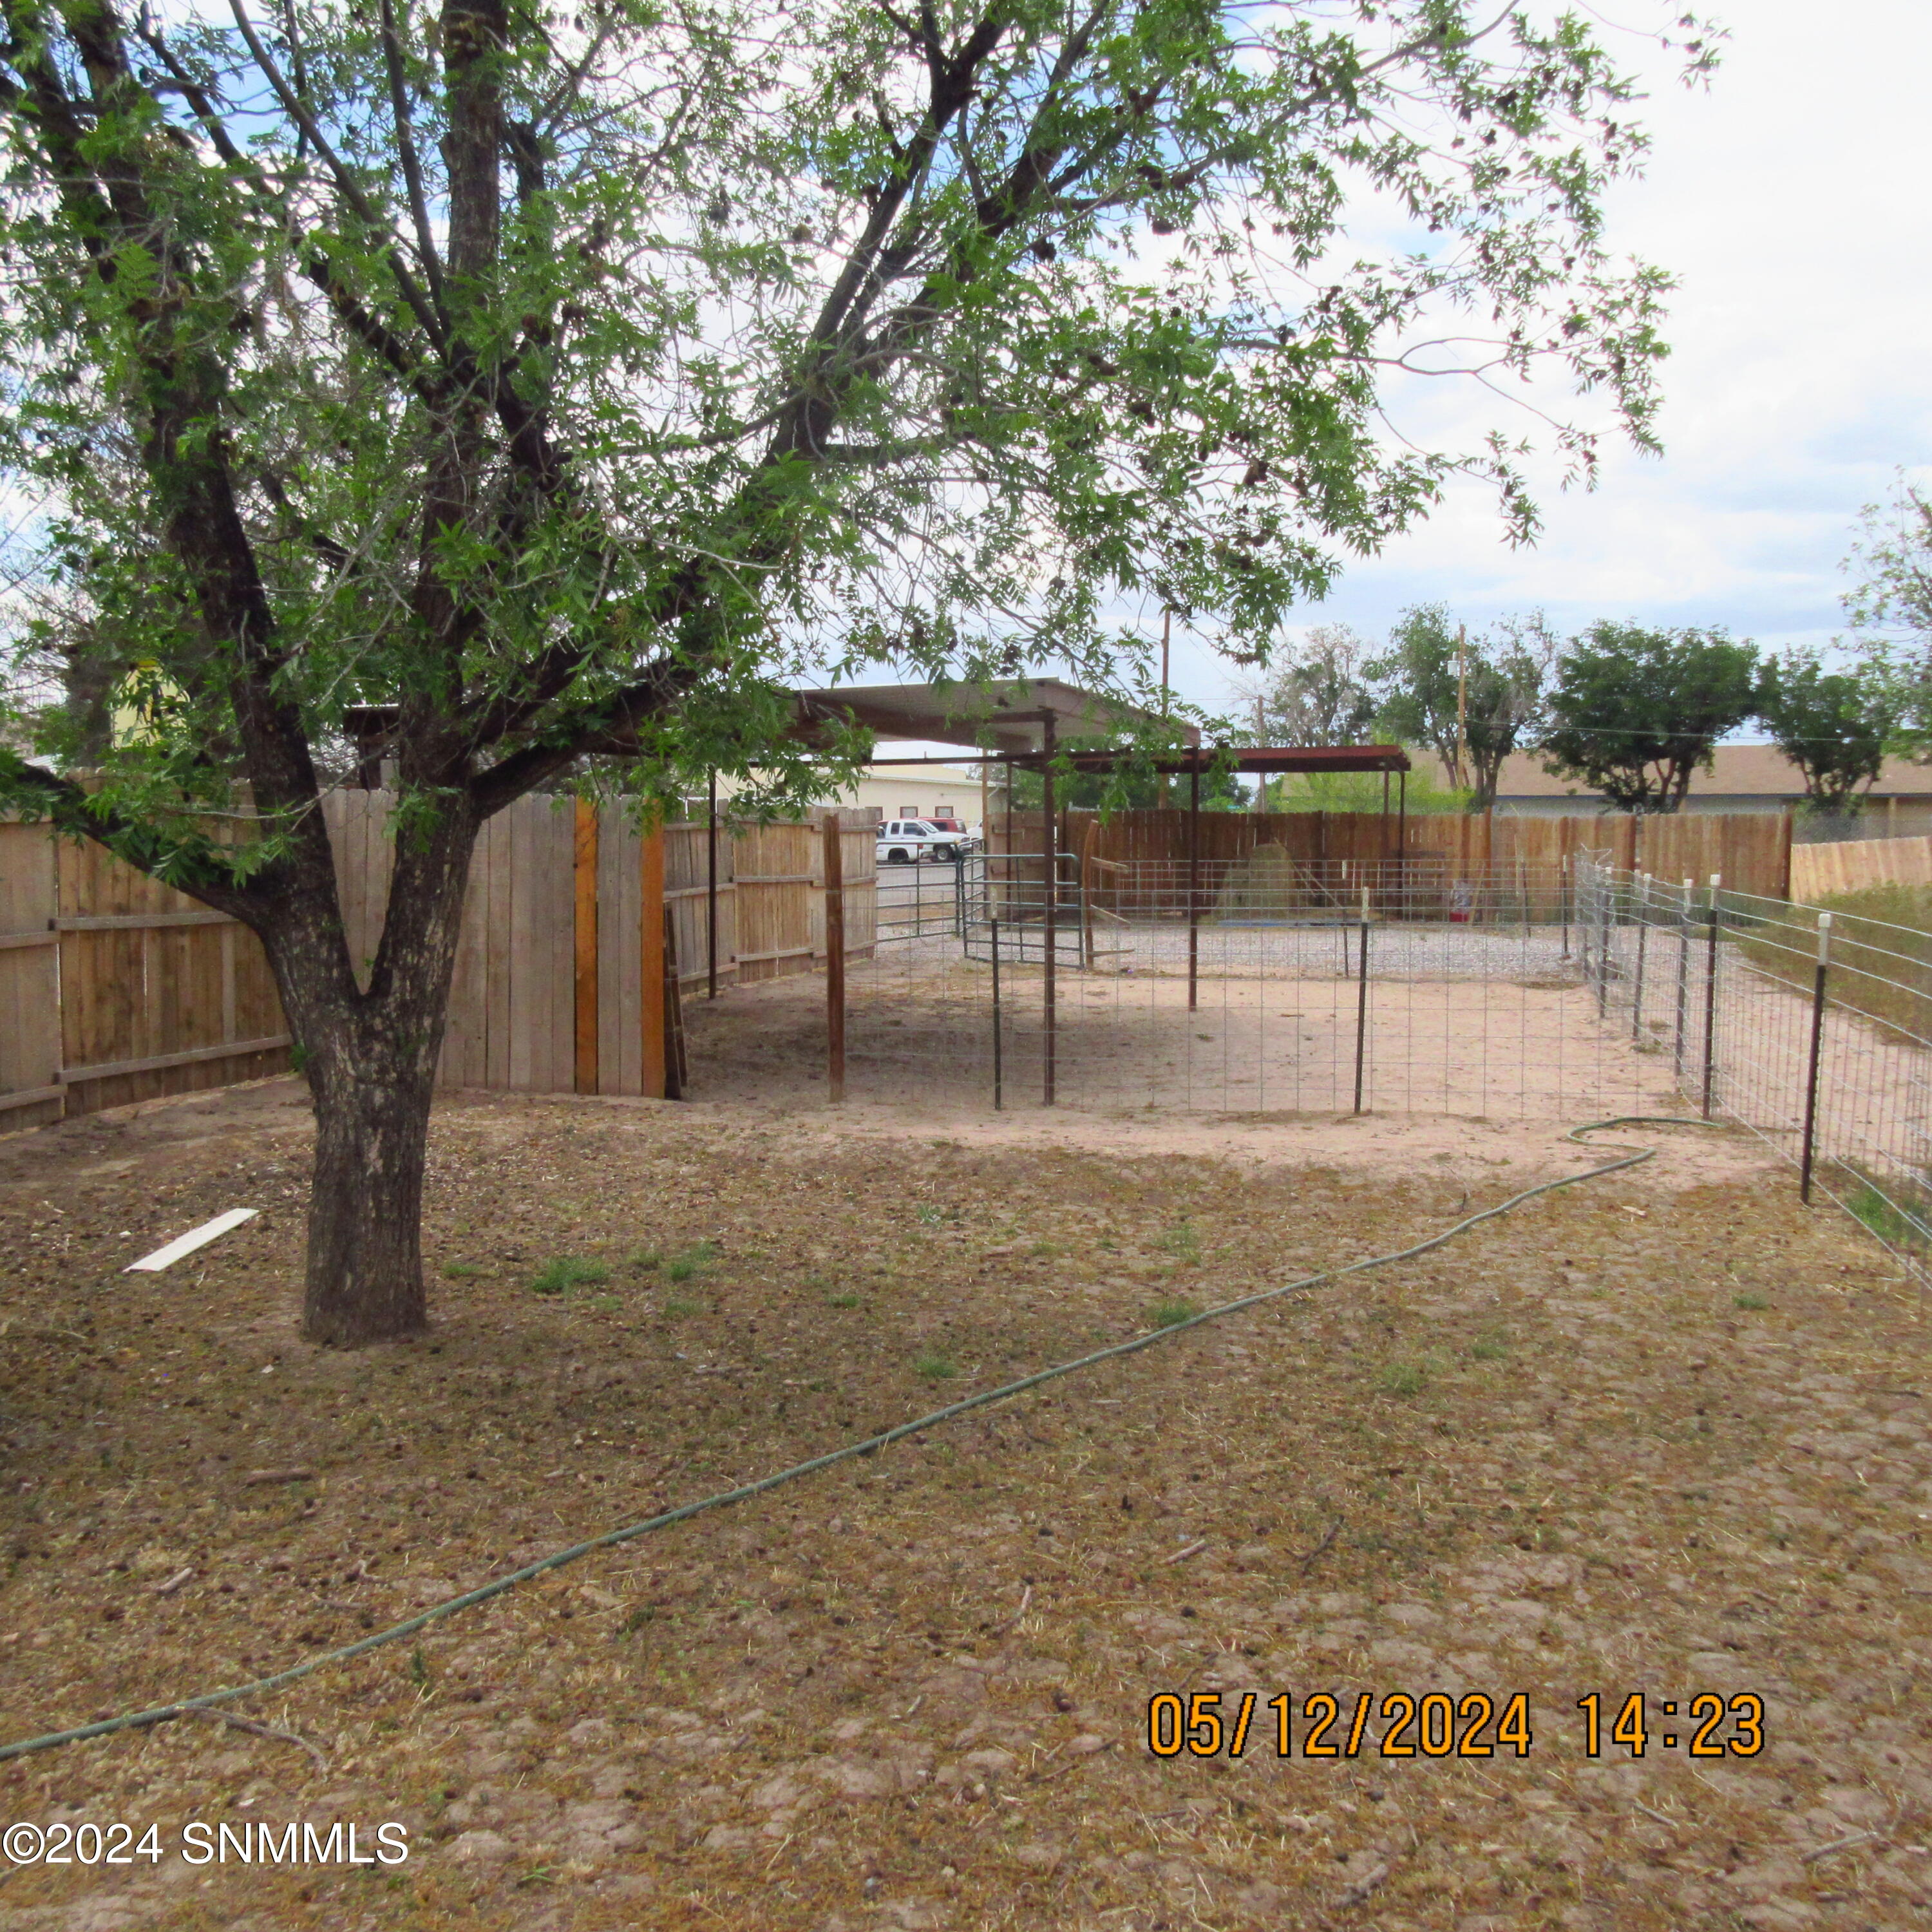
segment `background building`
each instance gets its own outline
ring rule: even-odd
[[[1900,760],[1888,760],[1856,814],[1820,818],[1805,812],[1806,793],[1802,774],[1774,745],[1720,745],[1714,752],[1712,770],[1695,770],[1682,809],[1687,813],[1795,812],[1794,837],[1802,842],[1819,838],[1922,836],[1932,832],[1932,768]],[[1495,808],[1498,815],[1556,817],[1609,808],[1608,801],[1576,779],[1551,775],[1538,754],[1510,756],[1502,768]],[[1439,760],[1430,760],[1437,783],[1447,786],[1448,776]]]
[[[981,824],[982,790],[977,770],[963,764],[886,767],[864,777],[835,797],[829,790],[820,802],[846,809],[872,810],[880,820],[949,815],[972,827]],[[728,793],[730,781],[720,778],[721,806]]]

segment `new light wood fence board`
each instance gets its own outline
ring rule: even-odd
[[[1794,846],[1790,856],[1792,898],[1809,902],[1887,885],[1932,886],[1932,836]]]

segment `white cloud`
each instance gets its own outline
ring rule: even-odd
[[[1612,448],[1594,493],[1541,494],[1546,529],[1534,548],[1510,551],[1484,492],[1460,486],[1427,526],[1349,568],[1328,602],[1300,614],[1306,621],[1341,620],[1380,636],[1406,604],[1438,598],[1473,621],[1539,604],[1565,630],[1603,616],[1726,626],[1767,644],[1825,640],[1842,627],[1840,568],[1860,506],[1885,493],[1894,468],[1932,460],[1932,363],[1922,352],[1932,302],[1932,253],[1922,246],[1932,130],[1922,97],[1932,63],[1932,11],[1919,0],[1866,0],[1836,10],[1799,0],[1735,0],[1722,16],[1732,37],[1709,92],[1685,92],[1642,43],[1602,30],[1624,59],[1652,78],[1641,118],[1654,139],[1646,178],[1612,190],[1606,240],[1616,251],[1657,263],[1680,278],[1670,303],[1660,459]],[[1436,384],[1397,403],[1436,440],[1470,446],[1498,415],[1494,401]],[[1177,649],[1176,682],[1198,702],[1226,703],[1224,668],[1204,646]]]

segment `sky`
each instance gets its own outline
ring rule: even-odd
[[[1606,238],[1612,251],[1660,265],[1681,283],[1670,298],[1658,458],[1610,445],[1594,492],[1539,491],[1545,526],[1534,548],[1510,549],[1490,496],[1476,486],[1456,487],[1426,525],[1348,567],[1329,598],[1297,613],[1298,626],[1341,621],[1378,642],[1406,606],[1439,600],[1478,630],[1501,614],[1541,608],[1564,636],[1602,616],[1666,626],[1724,626],[1763,646],[1826,645],[1844,629],[1841,567],[1862,506],[1886,494],[1898,468],[1932,474],[1932,357],[1924,353],[1932,299],[1925,183],[1932,178],[1932,121],[1924,102],[1932,64],[1932,9],[1922,0],[1715,0],[1706,10],[1730,32],[1722,65],[1706,91],[1685,91],[1651,44],[1616,26],[1652,19],[1652,0],[1610,0],[1594,12],[1605,43],[1652,84],[1640,117],[1653,138],[1645,177],[1610,191]],[[1492,398],[1438,386],[1406,405],[1426,419],[1431,437],[1472,447],[1487,427],[1513,420]],[[1235,704],[1223,662],[1177,626],[1173,682],[1184,697],[1217,712]]]
[[[1489,499],[1475,487],[1455,489],[1426,526],[1349,567],[1329,599],[1297,614],[1301,622],[1343,622],[1378,641],[1406,605],[1439,600],[1476,628],[1503,613],[1542,608],[1564,636],[1602,616],[1666,626],[1723,626],[1767,647],[1828,644],[1844,630],[1841,567],[1862,506],[1886,494],[1898,469],[1932,472],[1932,358],[1924,353],[1932,295],[1924,183],[1932,177],[1932,122],[1924,100],[1932,62],[1932,10],[1921,0],[1717,0],[1709,10],[1731,36],[1708,92],[1686,92],[1642,41],[1610,24],[1648,15],[1647,0],[1615,0],[1597,13],[1603,38],[1629,66],[1655,76],[1640,117],[1653,137],[1645,178],[1611,189],[1606,236],[1613,250],[1659,264],[1680,280],[1669,302],[1658,458],[1611,446],[1595,491],[1540,495],[1545,528],[1533,548],[1509,548]],[[1210,652],[1197,644],[1177,654],[1174,684],[1196,703],[1225,706],[1232,694]],[[1498,415],[1494,402],[1468,394],[1446,406],[1440,392],[1428,402],[1432,430],[1462,418],[1468,444]]]

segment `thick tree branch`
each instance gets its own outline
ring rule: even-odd
[[[401,44],[398,35],[392,0],[381,0],[382,40],[398,147],[430,301],[446,332],[449,324],[442,281],[442,268],[430,221],[421,166],[410,113]]]

